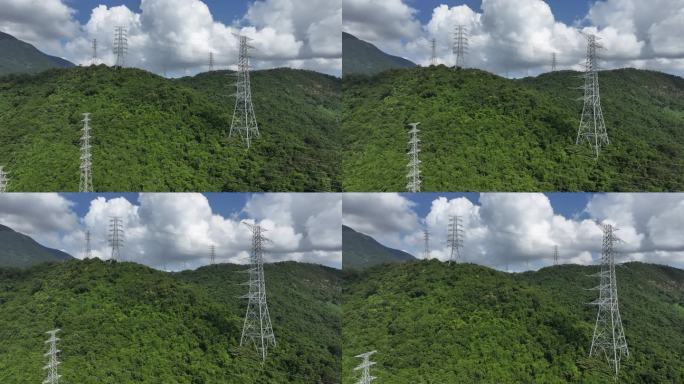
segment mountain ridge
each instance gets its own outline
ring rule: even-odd
[[[384,246],[372,237],[357,231],[348,226],[344,225],[342,227],[343,251],[343,270],[348,270],[352,269],[361,270],[377,265],[388,263],[399,263],[416,260],[414,256],[406,252],[388,247]]]
[[[30,44],[18,39],[11,35],[0,31],[0,76],[15,73],[37,73],[52,68],[66,68],[75,66],[74,64],[62,58],[45,54]]]
[[[72,256],[62,251],[46,247],[37,242],[29,236],[18,232],[7,226],[0,224],[0,244],[3,244],[0,248],[0,267],[26,268],[40,263],[71,260]]]
[[[416,67],[416,64],[404,58],[387,54],[372,44],[360,39],[350,33],[342,32],[342,38],[344,55],[343,56],[343,76],[356,74],[365,75],[373,75],[391,69]]]

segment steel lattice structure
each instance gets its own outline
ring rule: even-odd
[[[61,329],[56,329],[51,331],[45,332],[51,337],[44,343],[49,345],[49,351],[43,355],[48,358],[47,364],[42,368],[47,371],[47,376],[43,383],[44,384],[58,384],[61,376],[58,373],[58,367],[60,363],[58,360],[58,355],[60,351],[57,348],[57,343],[60,339],[55,336]]]
[[[115,28],[114,45],[113,49],[116,56],[116,62],[115,67],[121,68],[125,66],[126,60],[126,56],[128,51],[127,34],[127,28],[123,26],[117,26]]]
[[[595,356],[603,354],[614,369],[614,376],[618,377],[621,359],[630,356],[620,316],[618,303],[617,282],[615,268],[616,243],[620,241],[615,235],[615,228],[609,224],[603,224],[602,229],[604,234],[602,247],[601,270],[596,276],[600,277],[600,285],[594,289],[599,290],[599,298],[591,304],[598,306],[596,322],[589,356]]]
[[[427,227],[424,230],[424,237],[423,235],[424,243],[424,259],[426,260],[430,260],[430,256],[431,252],[430,247],[430,233]]]
[[[82,120],[84,124],[82,131],[81,141],[80,158],[81,163],[80,166],[80,175],[79,192],[93,192],[92,177],[91,169],[92,163],[91,159],[90,130],[90,113],[83,113],[84,119]]]
[[[453,53],[456,57],[456,67],[465,67],[466,60],[466,56],[468,52],[469,46],[469,40],[467,27],[461,25],[457,25],[455,31],[454,38],[454,42]]]
[[[110,260],[114,260],[121,261],[120,249],[124,244],[124,233],[123,220],[119,217],[115,216],[110,218],[109,227],[109,236],[108,240],[112,250]]]
[[[9,181],[8,173],[4,171],[4,167],[0,165],[0,193],[2,193],[7,192]]]
[[[356,371],[361,371],[361,376],[357,384],[371,384],[377,377],[372,376],[370,372],[371,367],[377,363],[371,362],[369,357],[378,352],[376,351],[368,352],[355,356],[356,357],[362,359],[362,363],[358,366],[353,369]]]
[[[420,122],[408,124],[411,128],[409,132],[410,138],[408,143],[410,148],[408,154],[409,158],[409,162],[407,166],[409,168],[407,190],[410,192],[420,192],[422,183],[420,176],[421,175],[420,168],[421,161],[418,158],[420,151],[419,145],[420,141],[418,137],[419,130],[417,128]]]
[[[213,52],[210,52],[209,55],[209,72],[214,71],[214,64],[215,66],[214,56]]]
[[[553,257],[554,265],[559,265],[559,250],[558,245],[556,245],[554,246],[554,250]]]
[[[603,47],[598,43],[599,37],[590,34],[586,36],[588,41],[587,46],[587,54],[585,66],[584,81],[584,85],[580,88],[584,90],[583,100],[584,104],[576,141],[577,146],[587,141],[593,148],[597,159],[601,149],[605,145],[610,144],[606,128],[601,105],[598,72],[599,71],[598,62],[597,50]]]
[[[91,238],[91,234],[90,230],[87,230],[85,235],[85,239],[84,258],[87,259],[92,258]]]
[[[431,42],[431,65],[437,65],[437,55],[436,40],[434,37]]]
[[[235,134],[240,135],[246,143],[247,147],[250,147],[252,139],[260,136],[258,125],[256,119],[251,95],[250,72],[249,50],[254,48],[248,44],[250,40],[247,36],[235,35],[239,38],[240,44],[238,70],[236,74],[237,78],[236,87],[236,102],[229,135],[231,137]]]
[[[452,215],[449,219],[448,229],[447,236],[447,245],[450,249],[450,253],[449,264],[453,262],[458,263],[461,259],[461,250],[463,247],[463,241],[464,231],[462,223],[461,217],[457,215]]]
[[[243,296],[248,302],[240,344],[241,347],[247,342],[252,342],[264,361],[265,361],[269,347],[276,347],[276,341],[272,326],[267,303],[265,281],[263,266],[263,247],[265,242],[269,241],[263,234],[265,231],[260,225],[244,223],[252,230],[252,248],[250,256],[249,279],[247,284],[249,288],[248,294]]]
[[[92,42],[92,65],[97,65],[98,60],[97,47],[97,39],[93,39]]]
[[[552,72],[558,71],[557,70],[557,55],[554,51],[552,54]]]
[[[213,243],[210,247],[210,256],[211,264],[215,264],[216,254],[215,244],[214,246]]]

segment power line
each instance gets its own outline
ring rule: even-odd
[[[417,127],[421,122],[408,124],[411,128],[409,132],[410,137],[409,144],[410,149],[408,153],[409,159],[408,168],[409,166],[409,172],[407,176],[409,180],[407,187],[408,191],[413,193],[420,192],[421,188],[420,167],[421,162],[418,157],[420,152],[419,145],[420,141],[418,138],[418,133],[420,132]]]
[[[458,263],[461,259],[461,250],[463,246],[463,239],[464,231],[462,223],[461,217],[457,215],[453,215],[449,217],[449,220],[447,238],[447,245],[450,249],[450,253],[449,264],[453,262]]]
[[[455,30],[454,41],[453,53],[456,57],[456,67],[465,67],[466,57],[469,47],[469,39],[468,32],[467,28],[463,25],[458,25]]]
[[[58,367],[60,363],[58,360],[58,355],[60,351],[57,348],[57,343],[60,339],[55,336],[61,329],[57,329],[46,332],[51,337],[44,343],[49,345],[49,351],[43,355],[48,358],[47,364],[42,368],[47,371],[47,376],[43,383],[44,384],[58,384],[61,376],[58,373]]]
[[[245,342],[251,341],[262,358],[263,363],[266,359],[268,348],[276,346],[276,341],[272,327],[270,316],[267,304],[265,281],[263,266],[263,246],[265,242],[269,241],[262,233],[266,231],[258,224],[252,225],[242,222],[252,230],[252,249],[250,254],[249,281],[247,284],[249,288],[248,294],[242,297],[249,299],[248,303],[241,337],[240,346],[243,346]]]
[[[600,277],[600,285],[594,289],[599,290],[599,298],[591,304],[598,306],[597,318],[594,330],[590,352],[590,356],[603,354],[607,360],[614,368],[614,374],[616,381],[619,374],[621,358],[630,356],[622,325],[618,304],[617,284],[615,270],[616,242],[622,241],[614,235],[616,230],[611,224],[602,224],[603,236],[601,270],[596,276]]]
[[[260,136],[259,130],[254,111],[251,94],[249,49],[255,49],[249,45],[250,38],[240,35],[236,35],[240,42],[239,60],[238,67],[236,89],[236,102],[229,135],[230,138],[235,134],[240,135],[245,142],[248,148],[250,147],[252,138],[256,138]]]
[[[424,243],[424,259],[426,260],[430,260],[430,256],[431,252],[430,247],[430,234],[428,229],[427,226],[424,230],[424,237],[423,235]]]
[[[116,62],[115,67],[119,68],[123,68],[125,65],[126,57],[128,49],[127,36],[127,28],[123,26],[115,26],[114,48],[114,52],[116,56]]]
[[[91,239],[91,234],[90,230],[87,230],[85,236],[85,244],[84,255],[84,259],[88,259],[92,258]]]
[[[588,39],[584,78],[585,82],[583,87],[584,93],[583,99],[584,103],[581,119],[576,141],[576,146],[586,141],[593,147],[597,160],[602,146],[610,144],[602,111],[600,97],[598,73],[598,63],[597,50],[603,48],[597,41],[599,38],[591,33],[585,36]]]
[[[83,113],[84,118],[83,121],[84,125],[82,130],[80,156],[81,165],[80,166],[80,175],[79,192],[93,192],[91,168],[92,163],[91,159],[90,132],[90,113]]]
[[[9,181],[9,173],[5,171],[4,170],[4,166],[0,165],[0,193],[4,193],[7,192]]]
[[[110,217],[109,228],[109,244],[112,250],[110,260],[114,260],[121,261],[120,249],[124,244],[124,235],[123,222],[121,217],[116,216]]]
[[[361,371],[361,375],[360,379],[356,384],[370,384],[377,378],[372,376],[370,372],[371,367],[377,363],[371,362],[369,357],[378,352],[376,351],[372,351],[368,352],[355,356],[356,357],[362,359],[362,363],[358,366],[353,369],[356,371]]]

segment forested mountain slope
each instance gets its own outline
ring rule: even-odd
[[[69,254],[53,249],[45,247],[41,245],[28,236],[17,232],[10,228],[0,224],[0,267],[26,267],[45,262],[55,262],[67,260],[73,258]]]
[[[0,161],[11,174],[10,191],[77,191],[79,183],[79,148],[82,112],[91,112],[93,185],[96,191],[318,191],[339,190],[339,143],[340,79],[309,71],[282,69],[253,72],[252,77],[253,99],[261,137],[253,141],[251,149],[247,150],[239,137],[228,138],[234,107],[234,75],[227,71],[216,71],[173,81],[138,69],[117,70],[104,66],[47,71],[36,75],[7,76],[0,78]]]
[[[390,55],[382,51],[372,44],[362,40],[350,34],[342,32],[343,52],[343,74],[346,75],[356,74],[373,75],[391,69],[416,67],[416,64],[406,59],[399,57]]]
[[[583,95],[577,88],[583,83],[576,72],[565,71],[548,74],[533,79],[511,80],[475,69],[460,70],[438,66],[384,72],[374,77],[346,76],[343,83],[343,133],[344,137],[343,186],[347,191],[401,191],[406,190],[408,123],[420,122],[423,191],[678,191],[684,189],[684,79],[656,72],[629,70],[602,71],[600,75],[603,109],[611,144],[605,148],[597,161],[588,146],[576,147],[575,142],[583,103],[576,100]]]
[[[0,31],[0,76],[12,73],[35,73],[53,68],[64,68],[73,67],[74,64],[66,60],[45,54],[37,49],[33,46],[10,35]]]
[[[343,269],[365,269],[375,265],[386,263],[397,263],[416,260],[411,254],[384,246],[371,237],[362,233],[358,232],[347,226],[342,226],[343,248]]]
[[[4,384],[38,382],[44,378],[45,331],[57,327],[62,329],[59,343],[62,380],[66,383],[260,383],[339,383],[340,362],[340,272],[326,267],[291,262],[265,265],[265,272],[270,312],[277,343],[263,366],[253,347],[239,348],[246,301],[238,297],[246,292],[244,266],[221,264],[181,273],[165,273],[132,263],[109,263],[95,259],[57,264],[44,264],[25,270],[0,269],[0,379]]]
[[[384,383],[613,383],[609,368],[603,359],[588,357],[597,308],[586,304],[596,299],[597,291],[589,290],[598,284],[598,279],[589,275],[596,272],[598,267],[563,265],[520,274],[510,274],[471,264],[447,265],[436,260],[374,267],[364,272],[348,274],[343,295],[343,383],[353,383],[358,374],[352,369],[360,362],[354,355],[371,350],[377,350],[372,374]],[[628,263],[617,269],[620,311],[631,356],[623,362],[619,383],[684,383],[684,328],[684,271],[675,268],[638,263]]]

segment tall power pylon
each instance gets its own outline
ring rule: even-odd
[[[437,55],[436,42],[436,38],[433,38],[431,42],[431,65],[433,66],[437,65]]]
[[[583,102],[584,100],[583,110],[576,140],[576,144],[579,145],[584,142],[588,142],[593,148],[596,156],[598,159],[602,146],[610,144],[602,111],[600,97],[598,73],[599,68],[598,63],[597,50],[603,48],[598,42],[599,38],[594,35],[590,34],[586,36],[588,41],[586,63],[585,62],[584,84],[581,88],[584,92]]]
[[[559,265],[559,250],[558,245],[554,245],[553,259],[554,263],[555,266]]]
[[[8,174],[9,173],[4,171],[4,166],[0,166],[0,193],[8,192],[7,191],[9,182],[9,178]]]
[[[91,239],[91,234],[90,230],[87,230],[85,236],[84,258],[84,259],[88,259],[92,258]]]
[[[449,264],[453,262],[458,263],[461,259],[461,250],[463,246],[463,239],[464,231],[462,223],[461,217],[457,215],[453,215],[449,217],[449,220],[447,238],[447,245],[450,249],[450,253]]]
[[[110,217],[109,228],[109,236],[108,240],[112,250],[110,260],[114,260],[121,261],[120,249],[124,244],[124,232],[123,221],[121,217],[116,216]]]
[[[254,111],[251,94],[249,50],[254,48],[248,44],[251,39],[245,36],[236,35],[240,42],[238,70],[236,74],[237,78],[236,87],[236,102],[229,135],[230,138],[235,134],[240,135],[245,142],[248,148],[250,147],[252,138],[256,138],[260,136],[259,130]]]
[[[421,162],[418,157],[420,152],[418,133],[420,132],[417,127],[421,122],[408,124],[411,128],[409,132],[410,137],[409,142],[409,150],[408,154],[409,158],[409,162],[407,166],[409,168],[407,190],[410,192],[420,192],[421,188],[421,177],[420,166]]]
[[[93,192],[91,168],[92,162],[91,163],[90,126],[90,113],[83,113],[84,119],[82,120],[84,124],[82,130],[80,156],[80,175],[79,192]]]
[[[211,264],[215,264],[216,255],[216,251],[215,246],[213,243],[210,247],[210,256]]]
[[[462,25],[458,25],[455,30],[454,41],[453,53],[456,57],[456,67],[465,67],[466,60],[466,56],[468,52],[469,46],[469,42],[468,31],[466,27]]]
[[[214,65],[215,63],[214,58],[214,54],[213,52],[209,52],[209,72],[214,71]]]
[[[621,321],[618,304],[617,284],[615,270],[616,243],[621,240],[615,236],[615,228],[609,224],[602,225],[603,235],[601,270],[597,276],[600,277],[600,284],[596,288],[599,292],[599,298],[591,303],[599,307],[590,351],[590,357],[603,354],[611,365],[613,365],[615,377],[618,377],[621,359],[629,356],[629,352]]]
[[[250,256],[249,281],[247,284],[249,288],[248,294],[242,297],[248,299],[248,303],[241,337],[240,346],[243,346],[245,342],[251,342],[255,345],[257,352],[261,354],[262,362],[266,359],[268,348],[276,346],[276,340],[273,331],[267,303],[264,272],[263,267],[263,244],[269,240],[263,234],[265,231],[260,225],[244,223],[252,230],[252,247]]]
[[[553,52],[552,55],[552,64],[551,68],[552,72],[556,72],[557,70],[557,56],[556,52]]]
[[[426,227],[423,232],[424,248],[424,259],[426,260],[430,260],[430,256],[431,252],[430,247],[430,233],[427,227]]]
[[[48,359],[47,363],[42,369],[47,370],[47,376],[43,383],[44,384],[58,384],[61,376],[58,373],[58,367],[60,363],[58,360],[58,355],[60,351],[57,348],[57,343],[60,339],[55,336],[61,329],[56,329],[51,331],[45,332],[51,337],[44,343],[49,345],[49,351],[43,355]]]
[[[128,52],[127,32],[127,28],[123,26],[115,26],[114,47],[114,52],[116,56],[116,67],[121,68],[125,66],[127,52]]]
[[[356,357],[362,359],[362,363],[358,366],[353,369],[356,371],[361,371],[361,375],[360,379],[356,384],[371,384],[377,377],[372,376],[370,372],[371,367],[377,363],[371,362],[369,357],[378,352],[376,351],[372,351],[368,352],[355,356]]]
[[[97,65],[98,60],[97,45],[97,39],[93,39],[92,42],[92,65]]]

